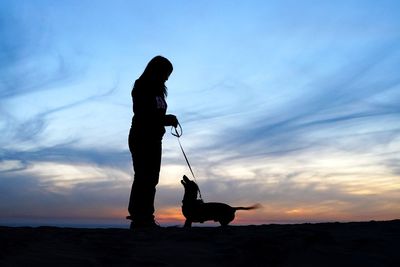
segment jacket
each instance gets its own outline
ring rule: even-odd
[[[133,138],[142,140],[145,139],[150,139],[161,140],[165,132],[165,116],[167,108],[167,104],[163,95],[157,95],[155,92],[159,91],[152,88],[152,84],[146,84],[137,80],[131,93],[133,105],[133,111],[134,115],[132,119],[131,131],[133,135]]]

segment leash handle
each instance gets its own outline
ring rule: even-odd
[[[181,137],[183,133],[182,127],[181,126],[179,122],[178,121],[177,127],[173,127],[172,125],[171,130],[171,134],[179,139],[179,137]],[[175,132],[172,131],[174,130]]]
[[[197,184],[197,181],[193,171],[190,163],[184,150],[182,145],[180,141],[180,137],[182,136],[183,132],[181,125],[178,123],[177,127],[171,127],[171,134],[176,137],[177,137],[179,145],[184,157],[186,162],[193,177]],[[200,199],[203,200],[202,197],[200,190],[199,188],[198,190]],[[174,130],[175,132],[172,131]],[[179,127],[179,131],[178,129]]]

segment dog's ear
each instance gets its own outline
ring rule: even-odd
[[[181,184],[184,186],[186,186],[186,182],[183,180],[181,180]]]

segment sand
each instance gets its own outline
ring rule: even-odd
[[[190,229],[171,227],[133,232],[127,229],[98,229],[43,227],[0,227],[0,266],[192,266],[310,266],[400,266],[400,220],[384,222],[331,223],[311,224],[243,226],[215,227],[194,227]]]

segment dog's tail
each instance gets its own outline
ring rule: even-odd
[[[233,207],[233,209],[238,210],[249,210],[261,208],[263,206],[260,204],[256,204],[251,206],[245,207]]]

